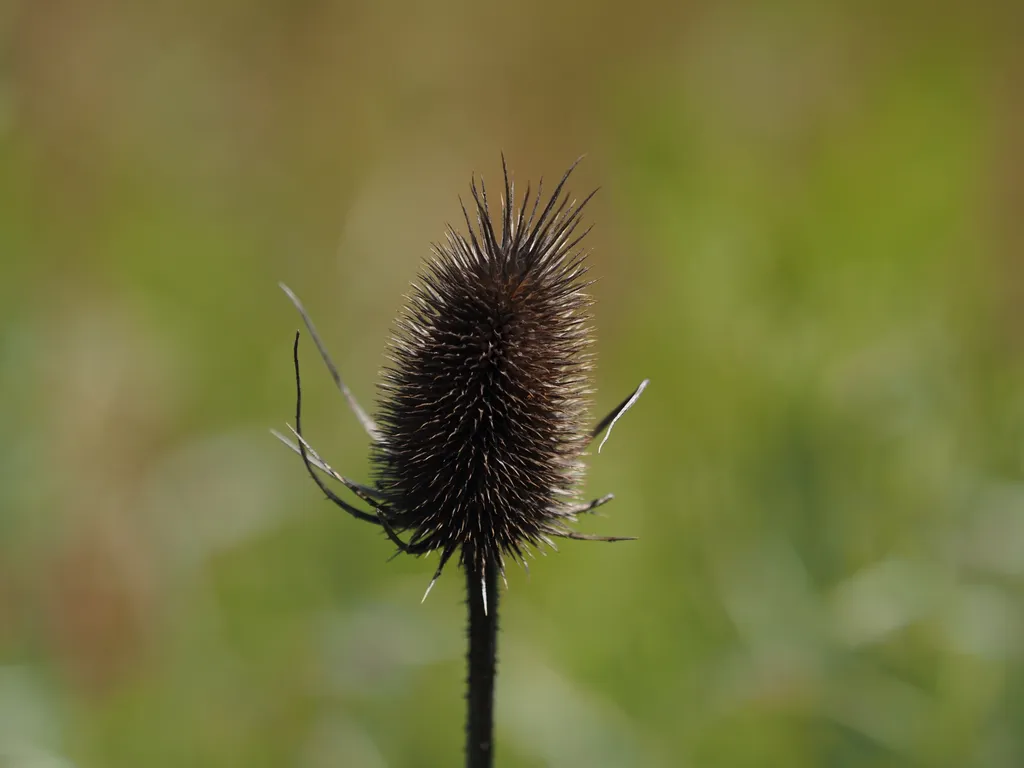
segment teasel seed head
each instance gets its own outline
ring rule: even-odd
[[[466,233],[449,226],[444,244],[436,244],[396,324],[380,386],[377,425],[380,438],[372,451],[376,484],[390,513],[386,522],[396,531],[409,533],[407,552],[441,551],[438,573],[457,551],[461,566],[479,574],[489,562],[503,572],[506,557],[521,562],[528,549],[565,535],[579,507],[574,498],[584,470],[581,458],[592,436],[585,423],[592,361],[588,285],[579,219],[592,194],[578,203],[562,192],[575,163],[547,199],[527,189],[517,208],[514,186],[503,160],[504,186],[498,227],[492,221],[485,184],[471,183],[475,223],[463,205]]]
[[[648,384],[646,379],[590,431],[584,425],[592,364],[585,258],[579,226],[582,213],[593,193],[578,204],[562,191],[576,164],[568,170],[548,199],[527,189],[519,208],[503,157],[504,185],[498,228],[493,224],[484,183],[471,182],[475,224],[463,205],[466,234],[449,227],[445,244],[435,246],[395,327],[380,388],[377,422],[368,416],[345,385],[302,304],[289,288],[281,286],[298,310],[329,372],[371,441],[376,487],[367,487],[333,470],[303,437],[298,331],[293,344],[296,390],[294,442],[275,430],[274,434],[301,457],[308,474],[329,500],[359,520],[380,526],[399,551],[416,555],[440,551],[439,562],[427,594],[455,552],[466,574],[468,615],[466,766],[490,768],[493,755],[493,714],[497,627],[497,578],[507,558],[522,562],[530,548],[551,543],[553,537],[609,541],[631,538],[589,535],[571,530],[567,524],[611,500],[611,494],[580,504],[574,496],[583,474],[582,456],[590,442],[604,432],[599,453],[618,419],[635,403]],[[333,491],[319,474],[339,482],[373,511],[360,510]]]

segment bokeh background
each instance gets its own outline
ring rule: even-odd
[[[268,435],[294,408],[290,344],[299,319],[275,284],[285,280],[302,296],[357,396],[370,405],[391,322],[430,242],[440,239],[474,171],[497,183],[503,150],[518,180],[553,179],[584,152],[572,189],[603,188],[590,210],[598,335],[595,416],[603,413],[647,376],[653,384],[592,465],[585,493],[618,495],[583,531],[641,536],[628,546],[571,542],[510,577],[503,608],[497,726],[499,766],[992,766],[1024,766],[1024,16],[1020,3],[869,3],[473,2],[6,0],[0,13],[0,766],[16,768],[443,766],[461,763],[463,615],[461,578],[451,571],[421,606],[434,561],[397,558],[381,535],[325,503],[294,458]],[[367,442],[308,343],[304,351],[310,439],[334,465],[367,480]]]

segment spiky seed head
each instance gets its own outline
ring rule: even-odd
[[[503,569],[505,556],[520,561],[527,550],[564,533],[583,468],[581,456],[590,438],[584,424],[591,362],[585,252],[578,248],[585,233],[577,232],[581,214],[590,196],[578,204],[562,193],[574,163],[548,199],[527,190],[517,209],[512,184],[505,166],[500,228],[493,225],[484,184],[471,183],[476,225],[462,206],[467,228],[465,235],[449,226],[445,244],[435,245],[396,325],[380,387],[378,424],[382,438],[373,455],[377,484],[391,511],[390,526],[410,533],[409,552],[441,551],[440,568],[457,551],[462,566],[480,574],[489,562]]]

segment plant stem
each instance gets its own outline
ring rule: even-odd
[[[467,568],[468,644],[467,664],[468,672],[466,739],[466,768],[491,768],[493,761],[493,707],[496,653],[498,600],[497,579],[497,566],[490,561],[484,568],[483,579],[479,571],[471,567]]]

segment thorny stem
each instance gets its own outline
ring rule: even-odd
[[[491,768],[493,760],[493,707],[498,619],[497,567],[491,560],[486,564],[482,580],[479,571],[468,565],[473,559],[467,558],[468,649],[467,658],[467,673],[466,768]]]

